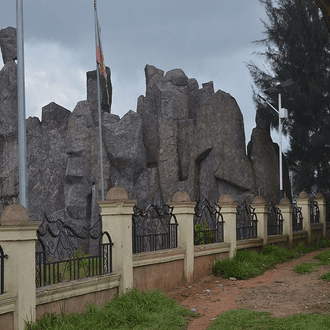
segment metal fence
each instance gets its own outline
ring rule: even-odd
[[[311,200],[310,205],[310,222],[313,224],[318,224],[320,220],[320,213],[318,203],[316,200]]]
[[[132,232],[132,241],[133,253],[137,253],[176,248],[178,243],[177,240],[177,226],[178,226],[176,217],[173,213],[173,208],[168,205],[161,207],[154,205],[149,205],[143,213],[143,210],[135,205],[133,210],[132,223],[133,221]]]
[[[293,203],[292,214],[292,226],[293,232],[295,232],[299,231],[303,229],[303,218],[301,210],[301,207],[298,207],[296,203],[294,205]]]
[[[5,254],[1,245],[0,246],[0,294],[3,294],[5,292],[4,289],[4,260],[7,259],[8,259],[8,255]]]
[[[269,205],[269,207],[267,215],[267,234],[268,236],[277,235],[282,235],[283,233],[283,217],[281,212],[279,208],[277,207],[271,202]]]
[[[224,238],[223,223],[224,223],[222,214],[220,213],[221,209],[220,205],[214,204],[212,206],[208,200],[204,199],[203,201],[197,204],[195,208],[194,221],[194,245],[198,245],[214,243],[223,242]]]
[[[74,228],[66,224],[61,220],[50,221],[45,214],[44,221],[37,231],[38,238],[37,243],[36,256],[36,286],[38,287],[88,277],[112,273],[112,248],[113,244],[110,236],[108,232],[102,232],[102,222],[101,218],[91,227]],[[92,253],[86,253],[82,248],[84,241],[91,241],[95,241],[97,249]],[[105,243],[101,242],[104,240],[108,241]]]
[[[236,211],[236,240],[241,240],[255,238],[257,237],[257,216],[255,212],[255,209],[250,206],[252,205],[247,205],[245,200],[244,200],[237,206]]]

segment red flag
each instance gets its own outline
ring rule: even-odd
[[[96,40],[96,48],[97,46],[96,53],[96,58],[98,66],[99,72],[100,74],[104,76],[105,80],[106,89],[107,97],[107,102],[109,106],[109,110],[110,108],[110,103],[107,78],[106,68],[104,64],[104,59],[101,42],[100,35],[100,28],[97,15],[96,2],[95,0],[94,2],[94,6],[96,22],[97,35]]]

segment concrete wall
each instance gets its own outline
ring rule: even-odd
[[[113,273],[36,288],[35,281],[35,251],[36,231],[39,225],[29,222],[26,210],[19,205],[10,206],[2,214],[0,230],[0,244],[8,257],[5,261],[5,293],[0,296],[0,330],[6,329],[24,330],[25,321],[33,321],[41,317],[42,313],[82,312],[88,302],[103,305],[117,294],[121,295],[133,288],[137,288],[143,291],[157,288],[161,290],[188,284],[207,274],[211,274],[213,266],[217,260],[235,256],[237,249],[249,249],[258,251],[267,244],[274,244],[291,248],[302,242],[306,245],[328,236],[325,214],[324,201],[321,196],[317,196],[320,209],[320,224],[309,224],[309,199],[305,193],[300,194],[296,204],[303,209],[303,231],[292,233],[292,205],[287,199],[282,199],[279,206],[283,216],[283,235],[267,236],[267,214],[268,206],[262,197],[256,197],[252,205],[255,209],[258,221],[258,238],[236,241],[236,205],[230,195],[222,195],[219,200],[224,221],[224,242],[194,246],[193,218],[195,205],[185,192],[179,192],[174,195],[172,203],[178,224],[178,247],[174,249],[132,254],[132,214],[135,201],[129,201],[126,192],[120,188],[112,188],[108,193],[106,201],[100,202],[103,225],[103,231],[109,231],[113,244]]]

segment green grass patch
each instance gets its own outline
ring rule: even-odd
[[[303,263],[299,265],[297,265],[294,269],[294,271],[300,274],[302,274],[311,273],[314,269],[323,265],[330,265],[330,250],[326,250],[317,254],[314,258],[315,259],[319,260],[319,263]],[[325,279],[323,278],[318,278],[321,279]]]
[[[238,279],[247,279],[261,275],[267,269],[278,263],[284,262],[293,258],[298,258],[304,254],[318,250],[322,248],[330,246],[330,240],[324,239],[319,245],[308,247],[306,247],[302,244],[297,245],[294,249],[291,250],[273,245],[266,245],[260,253],[248,250],[238,250],[236,256],[231,259],[227,258],[222,260],[218,260],[215,264],[213,271],[214,274],[225,278],[234,277]],[[301,269],[311,267],[311,270],[319,265],[324,264],[330,264],[330,250],[326,250],[318,254],[315,258],[320,260],[322,264],[314,264],[313,267],[309,266],[302,266]]]
[[[285,329],[296,330],[308,330],[313,329],[324,330],[330,328],[330,314],[324,315],[307,314],[285,317],[281,318],[271,317],[269,312],[259,312],[243,309],[239,310],[234,310],[221,314],[208,328],[208,330],[214,330],[218,329],[225,330],[233,330],[256,329],[260,330],[264,329],[271,330]]]
[[[330,281],[330,273],[328,270],[328,272],[322,275],[317,279],[319,279],[327,281]]]
[[[248,250],[238,250],[236,256],[231,259],[227,258],[216,262],[213,270],[214,274],[225,278],[234,277],[238,279],[246,279],[263,274],[264,270],[271,268],[275,264],[295,258],[305,253],[310,252],[310,248],[306,248],[302,245],[297,245],[295,249],[290,250],[272,245],[266,245],[260,253]]]
[[[329,266],[330,262],[330,250],[325,250],[327,251],[324,251],[316,255],[314,258],[320,260],[321,263],[324,264],[328,264]]]
[[[300,274],[309,274],[316,268],[320,266],[319,264],[311,263],[302,263],[302,264],[295,266],[294,271]]]
[[[40,320],[33,324],[28,324],[25,330],[72,330],[76,329],[83,330],[126,329],[182,329],[186,328],[190,318],[199,316],[182,306],[177,304],[175,300],[167,296],[163,292],[156,290],[141,293],[138,289],[134,289],[121,297],[117,296],[113,300],[108,302],[103,308],[95,305],[88,305],[84,313],[80,314],[76,313],[62,313],[62,315],[50,314],[44,314]]]

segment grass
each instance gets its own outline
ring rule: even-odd
[[[321,252],[314,257],[314,259],[316,259],[320,261],[317,263],[303,263],[299,265],[297,265],[294,269],[294,271],[300,274],[302,274],[311,273],[314,269],[319,267],[323,265],[329,265],[330,263],[330,250],[326,250],[326,251]],[[320,277],[318,278],[320,279],[325,279],[327,278],[326,274]],[[330,280],[330,273],[328,276]]]
[[[310,274],[315,268],[319,267],[319,264],[311,263],[302,263],[302,264],[295,266],[294,271],[300,274]]]
[[[278,247],[274,245],[268,245],[263,248],[261,253],[248,250],[239,250],[234,258],[230,259],[228,258],[217,261],[213,269],[214,274],[225,278],[234,277],[238,279],[246,279],[260,275],[267,269],[271,268],[275,264],[299,257],[301,255],[315,250],[315,247],[306,248],[301,244],[296,246],[292,251],[285,248]]]
[[[330,280],[330,272],[328,272],[324,274],[319,277],[318,279],[321,279],[329,282]]]
[[[214,330],[218,329],[225,330],[233,330],[256,329],[260,330],[264,329],[271,330],[279,329],[302,330],[307,330],[314,329],[321,330],[330,328],[330,314],[325,315],[307,314],[280,318],[272,317],[266,312],[259,312],[244,309],[234,310],[221,314],[212,324],[207,330]]]
[[[189,321],[194,317],[200,316],[190,311],[184,307],[177,304],[175,300],[167,296],[161,291],[155,290],[142,293],[136,288],[121,297],[117,296],[103,307],[89,304],[82,314],[75,313],[45,314],[35,324],[26,324],[26,330],[72,330],[77,329],[81,330],[124,329],[186,329]],[[246,310],[234,310],[221,314],[208,329],[219,329],[223,330],[230,329],[297,329],[301,330],[308,329],[316,329],[321,330],[330,328],[330,315],[303,315],[280,318],[271,317],[269,313]],[[311,251],[315,251],[318,247],[306,248],[301,245],[290,251],[284,248],[268,245],[259,253],[247,250],[239,250],[234,258],[217,261],[214,270],[215,274],[225,277],[234,277],[240,279],[245,279],[260,275],[273,265],[294,258]],[[315,258],[322,264],[330,264],[330,250],[319,253]],[[330,272],[322,276],[326,280],[330,281]],[[324,241],[323,245],[329,245],[330,241]]]
[[[167,296],[159,290],[148,291],[141,293],[138,289],[134,289],[121,297],[117,296],[103,307],[92,305],[88,305],[86,309],[82,314],[74,313],[62,313],[62,315],[50,314],[44,314],[40,320],[33,324],[28,324],[25,330],[72,330],[77,329],[81,330],[126,329],[169,329],[173,330],[186,328],[190,318],[199,316],[184,307],[177,304],[175,300]]]

